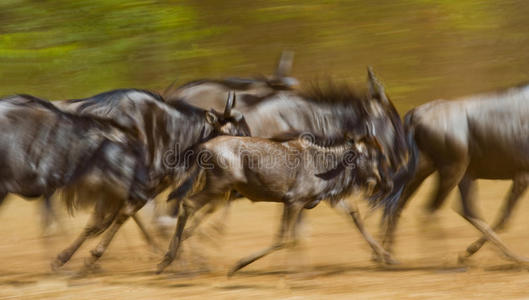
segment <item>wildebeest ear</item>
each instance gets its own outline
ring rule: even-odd
[[[294,51],[283,51],[278,62],[278,63],[275,74],[276,79],[278,79],[286,77],[290,74],[292,67],[294,55]]]
[[[214,110],[213,109],[209,111],[206,111],[205,116],[207,122],[211,125],[216,126],[218,123],[218,118]]]
[[[389,105],[391,104],[385,92],[385,88],[384,87],[379,81],[376,77],[371,66],[368,66],[368,90],[370,99],[376,99],[384,103]]]
[[[232,117],[236,122],[240,122],[244,117],[244,116],[240,111],[236,110],[232,110]]]

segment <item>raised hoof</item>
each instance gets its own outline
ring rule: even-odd
[[[238,268],[233,268],[227,273],[227,277],[230,278],[240,269]]]
[[[467,265],[469,261],[470,256],[469,256],[467,252],[466,252],[458,255],[458,259],[457,260],[458,264],[465,265]]]
[[[50,265],[52,271],[54,272],[58,272],[61,267],[66,263],[64,262],[58,258],[57,258],[53,260]]]

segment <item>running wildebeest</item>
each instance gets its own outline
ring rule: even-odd
[[[402,123],[399,115],[385,91],[384,87],[376,77],[372,69],[368,68],[367,93],[345,84],[341,85],[330,82],[327,86],[323,85],[313,85],[298,92],[286,91],[279,91],[254,103],[240,106],[239,95],[237,101],[238,110],[242,112],[246,119],[252,136],[268,138],[274,137],[285,132],[309,132],[321,136],[337,136],[362,123],[370,123],[374,128],[374,133],[391,160],[392,168],[396,169],[403,165],[408,154]],[[188,101],[182,98],[170,98],[166,100],[169,105],[177,105],[182,101]],[[193,104],[203,108],[202,104],[193,102]]]
[[[374,128],[373,133],[380,142],[383,151],[390,161],[390,172],[395,172],[404,162],[408,152],[401,120],[395,108],[386,94],[383,86],[376,78],[370,67],[368,73],[368,90],[365,94],[347,85],[340,86],[331,84],[327,86],[313,86],[299,94],[284,92],[263,100],[245,108],[244,113],[253,136],[264,137],[273,137],[286,132],[309,132],[319,136],[338,136],[356,129],[358,135],[367,134],[365,130],[367,123],[369,128]],[[183,239],[188,238],[192,230],[201,222],[201,217],[197,216],[190,229],[184,234]],[[176,254],[172,249],[167,255],[167,260],[172,261]],[[390,256],[378,256],[377,259],[391,261]],[[211,213],[215,209],[204,209],[204,215]]]
[[[176,88],[171,86],[162,94],[168,103],[179,101],[184,101],[195,106],[205,109],[214,109],[221,110],[224,106],[226,97],[231,90],[237,93],[237,109],[241,111],[247,106],[251,105],[271,96],[281,91],[292,90],[297,84],[297,80],[288,76],[292,67],[293,57],[293,52],[284,51],[280,58],[274,75],[270,77],[252,78],[203,79],[190,82]]]
[[[479,230],[484,236],[468,247],[465,253],[460,255],[461,261],[477,252],[487,240],[499,248],[508,258],[518,262],[527,262],[528,260],[515,254],[505,246],[494,231],[503,228],[517,201],[527,188],[529,169],[529,120],[529,85],[523,85],[502,91],[474,96],[451,101],[439,100],[427,103],[416,108],[407,113],[405,119],[405,128],[410,148],[410,158],[407,170],[395,176],[395,190],[397,194],[404,187],[401,197],[394,201],[387,202],[387,226],[384,241],[385,249],[391,250],[394,232],[399,216],[407,201],[425,179],[436,170],[440,174],[436,190],[429,204],[429,210],[433,212],[441,206],[452,189],[458,184],[462,203],[462,216]],[[513,185],[502,212],[491,228],[479,217],[474,208],[472,191],[475,179],[505,179],[513,181]]]
[[[279,135],[285,132],[309,132],[319,136],[336,136],[355,128],[365,128],[357,124],[370,124],[374,129],[374,134],[380,142],[384,151],[391,161],[391,169],[394,173],[405,163],[408,152],[401,120],[399,115],[386,93],[384,87],[376,77],[372,69],[368,67],[367,92],[362,91],[348,85],[338,85],[331,82],[327,85],[314,85],[297,92],[283,91],[249,105],[241,107],[242,112],[245,116],[253,136],[269,138]],[[181,103],[181,100],[167,100],[169,105]],[[200,220],[197,214],[198,220],[192,224],[193,229]],[[190,235],[184,234],[184,239]]]
[[[387,163],[386,159],[380,159],[382,149],[373,137],[358,139],[354,139],[348,133],[345,138],[330,141],[317,138],[312,141],[304,136],[277,140],[252,137],[219,137],[202,144],[197,151],[197,156],[205,156],[195,159],[197,165],[189,179],[177,190],[169,195],[169,199],[176,198],[181,202],[181,212],[178,218],[177,232],[164,259],[158,266],[159,273],[172,262],[181,243],[183,230],[187,219],[206,204],[215,205],[223,201],[229,201],[229,194],[233,189],[252,201],[280,202],[284,204],[284,210],[278,237],[271,247],[243,259],[230,271],[230,275],[247,265],[294,242],[294,225],[302,209],[311,209],[324,200],[330,200],[333,206],[338,203],[345,205],[341,200],[358,188],[368,189],[368,186],[382,188],[386,191],[391,191],[388,168],[378,166],[378,162]],[[355,207],[348,206],[347,209],[358,228],[374,251],[383,257],[388,255],[363,227],[362,221]],[[196,182],[204,187],[188,198],[183,198]],[[380,174],[378,170],[386,170],[385,174]]]
[[[0,188],[0,201],[4,199],[8,193],[18,194],[24,197],[48,197],[59,189],[66,190],[68,206],[72,207],[86,200],[80,195],[85,193],[98,194],[111,189],[126,201],[147,201],[147,171],[144,161],[144,150],[136,132],[127,129],[110,120],[76,115],[61,111],[49,102],[29,95],[19,95],[6,98],[0,100],[0,122],[3,132],[0,136],[1,157]],[[80,186],[90,189],[90,191],[82,190]]]
[[[213,110],[207,111],[182,102],[176,105],[168,106],[158,94],[142,90],[126,89],[124,90],[115,90],[84,99],[69,100],[56,103],[57,106],[80,115],[108,118],[126,128],[130,128],[138,132],[140,139],[145,150],[145,164],[148,171],[149,185],[153,188],[151,195],[153,197],[177,181],[186,169],[186,158],[183,154],[201,143],[221,134],[236,135],[250,135],[249,130],[243,115],[233,109],[235,102],[235,94],[231,93],[227,99],[224,112],[220,113]],[[87,265],[92,264],[102,255],[116,231],[128,216],[135,215],[130,213],[125,217],[121,217],[120,224],[107,229],[113,221],[117,222],[116,209],[121,207],[112,203],[123,203],[120,199],[109,198],[101,202],[100,207],[96,206],[96,210],[111,210],[115,213],[106,212],[107,218],[103,219],[94,212],[93,219],[85,228],[79,237],[67,248],[61,252],[52,264],[54,269],[59,267],[66,263],[86,239],[108,229],[108,239],[92,253],[91,259],[87,260]],[[137,211],[141,206],[133,207]]]

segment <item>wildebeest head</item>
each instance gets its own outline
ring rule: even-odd
[[[242,112],[247,107],[275,94],[282,91],[291,90],[298,84],[298,81],[289,75],[293,59],[293,52],[284,51],[282,54],[274,75],[270,76],[259,76],[255,78],[240,78],[208,79],[196,80],[177,87],[173,85],[170,86],[163,92],[165,101],[170,105],[174,105],[182,101],[204,109],[213,108],[220,111],[224,107],[224,103],[227,94],[231,91],[236,91],[239,96],[239,103],[238,107]]]
[[[362,188],[367,191],[367,195],[371,198],[370,200],[374,205],[384,196],[391,191],[393,187],[393,183],[391,179],[390,164],[388,157],[378,139],[372,132],[370,129],[367,129],[367,134],[359,138],[357,137],[351,137],[353,147],[356,154],[355,167],[354,171],[357,184]]]
[[[213,109],[206,111],[206,121],[209,126],[208,127],[205,136],[214,135],[249,136],[251,135],[250,130],[242,113],[234,109],[236,102],[236,97],[234,92],[230,92],[226,101],[224,112],[220,113]]]
[[[405,137],[403,125],[399,115],[395,107],[387,95],[385,91],[384,87],[376,77],[371,67],[368,67],[368,96],[370,100],[366,108],[369,116],[370,131],[373,136],[376,136],[382,148],[388,156],[393,170],[397,169],[404,164],[408,152]]]

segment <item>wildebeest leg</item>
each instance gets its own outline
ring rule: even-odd
[[[164,257],[162,261],[158,264],[156,273],[159,274],[168,266],[173,262],[180,247],[182,243],[183,239],[183,232],[188,218],[192,216],[195,212],[199,210],[208,203],[208,200],[217,198],[220,196],[210,194],[206,191],[207,192],[200,192],[192,196],[183,203],[181,213],[177,218],[177,224],[175,232],[172,238],[167,252]],[[194,205],[192,207],[187,203],[191,203]]]
[[[436,211],[443,204],[446,199],[448,195],[456,185],[460,183],[461,180],[465,174],[468,165],[465,161],[455,160],[448,163],[450,164],[440,166],[438,172],[439,170],[439,178],[437,186],[432,199],[427,207],[428,211],[432,213]],[[443,162],[439,164],[445,164]]]
[[[194,232],[212,213],[216,211],[216,206],[211,204],[208,204],[195,214],[193,218],[190,226],[187,227],[183,233],[182,240],[185,240],[191,237]]]
[[[79,236],[75,239],[73,243],[62,251],[59,254],[56,258],[51,264],[52,269],[56,270],[68,262],[73,255],[80,247],[84,242],[88,238],[95,236],[104,231],[109,227],[116,216],[117,211],[114,212],[105,216],[103,214],[101,211],[102,206],[102,202],[98,202],[87,224]]]
[[[518,263],[529,263],[529,259],[519,256],[511,251],[500,239],[492,229],[480,218],[476,214],[474,209],[472,205],[471,192],[473,181],[469,176],[465,176],[459,185],[460,190],[462,199],[462,203],[463,209],[462,216],[479,230],[483,234],[485,238],[493,244],[509,259],[514,261]]]
[[[362,235],[379,259],[379,260],[384,262],[388,264],[396,263],[391,256],[391,254],[384,249],[371,235],[365,228],[361,217],[358,209],[354,201],[352,204],[344,200],[339,202],[343,210],[350,215],[353,221],[358,229]]]
[[[228,276],[232,276],[236,272],[246,266],[271,253],[281,249],[289,245],[288,240],[293,238],[294,233],[294,229],[295,224],[298,219],[300,213],[303,208],[303,205],[299,205],[299,203],[295,203],[291,204],[285,204],[280,228],[279,233],[274,242],[271,246],[242,259],[238,261],[236,265],[229,271]]]
[[[138,210],[144,206],[146,202],[138,200],[135,203],[127,202],[119,211],[112,224],[105,232],[100,242],[94,249],[90,251],[91,255],[85,261],[85,267],[91,267],[104,253],[108,247],[113,238],[117,232],[129,217],[133,216]]]
[[[132,217],[134,221],[140,230],[143,236],[143,237],[148,245],[151,246],[154,251],[157,252],[161,250],[160,248],[154,239],[148,231],[138,215],[135,213]]]
[[[55,221],[58,230],[63,234],[66,232],[65,227],[61,220],[60,216],[57,215],[52,199],[53,193],[44,196],[43,203],[42,229],[43,228],[42,234],[45,236],[52,234],[52,226]]]
[[[508,220],[511,215],[513,209],[517,203],[520,198],[526,190],[529,183],[529,177],[526,173],[522,176],[518,176],[514,178],[512,187],[509,194],[506,202],[500,214],[492,227],[493,230],[497,232],[500,230],[503,230]],[[485,237],[481,237],[470,245],[466,250],[466,252],[460,256],[460,260],[463,260],[471,256],[477,252],[485,244],[487,240]]]
[[[400,218],[402,211],[411,197],[416,191],[428,176],[430,176],[435,170],[431,162],[427,161],[424,157],[425,156],[421,154],[418,168],[414,176],[406,186],[399,200],[396,210],[395,214],[392,216],[388,216],[385,223],[381,222],[383,226],[385,225],[384,235],[382,244],[384,248],[387,252],[392,253],[392,248],[394,241],[394,233],[397,227],[398,222]]]

